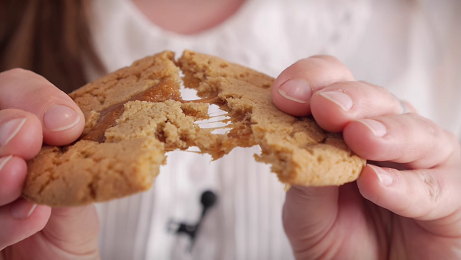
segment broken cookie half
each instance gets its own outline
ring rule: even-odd
[[[339,185],[353,181],[358,177],[366,161],[352,153],[339,134],[324,132],[311,117],[293,117],[282,112],[274,106],[271,97],[273,78],[249,69],[212,56],[186,51],[177,62],[174,58],[174,53],[166,51],[135,62],[132,66],[121,69],[86,85],[70,94],[71,98],[77,103],[85,115],[86,125],[81,137],[71,145],[59,147],[45,145],[37,156],[28,162],[29,171],[22,196],[35,203],[53,206],[75,206],[114,199],[149,189],[152,185],[161,165],[165,162],[165,153],[177,149],[185,150],[191,147],[198,147],[201,153],[210,153],[214,159],[219,159],[236,147],[248,147],[260,145],[262,152],[254,158],[260,162],[269,163],[281,182],[292,185],[316,186]],[[217,105],[228,114],[224,117],[226,132],[217,134],[214,128],[201,128],[198,121],[210,119],[209,110],[210,105]],[[179,91],[183,83],[185,87],[195,89],[200,99],[184,101]]]

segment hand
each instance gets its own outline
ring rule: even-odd
[[[283,111],[296,116],[312,114],[321,127],[329,131],[342,132],[346,143],[355,153],[369,161],[357,181],[338,187],[293,187],[287,192],[283,212],[284,227],[297,259],[461,259],[461,165],[460,146],[456,137],[420,115],[407,103],[408,114],[404,112],[399,100],[383,88],[364,82],[355,81],[350,71],[336,59],[328,56],[316,56],[296,63],[284,71],[276,80],[273,87],[273,101]]]
[[[21,193],[27,172],[26,160],[33,158],[39,151],[43,142],[52,145],[62,145],[70,143],[79,137],[84,127],[84,117],[77,105],[64,93],[40,76],[26,70],[17,69],[0,73],[0,259],[32,259],[65,259],[79,257],[83,259],[92,259],[99,258],[97,241],[98,221],[94,206],[75,208],[51,208],[46,206],[36,205],[21,198]]]

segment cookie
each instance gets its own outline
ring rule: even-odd
[[[176,61],[172,52],[166,51],[134,62],[132,66],[118,70],[84,86],[69,95],[78,104],[84,114],[86,122],[85,128],[80,138],[72,144],[61,147],[43,146],[38,156],[28,162],[29,171],[23,191],[23,197],[35,203],[57,207],[82,205],[114,199],[150,189],[159,172],[159,168],[165,161],[165,153],[177,149],[185,150],[191,147],[198,147],[202,153],[211,154],[214,160],[219,159],[236,147],[248,147],[260,145],[262,152],[254,157],[259,162],[268,163],[281,182],[292,185],[316,186],[339,185],[353,181],[358,177],[365,164],[365,160],[353,154],[343,141],[341,134],[324,132],[311,117],[293,117],[278,110],[272,102],[270,89],[274,79],[268,76],[245,67],[208,55],[187,51]],[[224,133],[216,133],[215,128],[201,128],[199,121],[213,119],[208,113],[210,105],[216,105],[227,114],[221,120],[226,126],[219,126]],[[198,100],[183,100],[180,91],[182,85],[197,90]]]

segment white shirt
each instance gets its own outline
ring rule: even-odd
[[[459,13],[461,5],[460,1],[380,1],[358,0],[341,1],[285,0],[247,0],[235,15],[214,28],[192,36],[179,35],[162,29],[152,23],[128,0],[94,0],[92,30],[97,51],[109,72],[130,65],[134,60],[166,50],[176,51],[178,57],[184,49],[215,55],[260,71],[275,77],[284,69],[299,59],[318,54],[328,54],[336,56],[350,68],[357,79],[386,87],[397,96],[412,103],[421,114],[435,121],[444,128],[461,135],[461,72],[461,34]],[[237,149],[218,161],[212,162],[209,156],[186,152],[169,152],[167,165],[163,166],[153,188],[146,192],[110,202],[97,204],[101,222],[101,254],[104,259],[293,259],[292,252],[281,225],[281,210],[284,199],[283,186],[266,165],[254,162],[252,155],[260,150],[256,147],[249,149]],[[212,190],[218,195],[218,202],[206,215],[192,250],[188,251],[190,240],[166,229],[170,222],[196,223],[201,213],[200,196],[204,190]],[[90,79],[100,76],[89,71]]]

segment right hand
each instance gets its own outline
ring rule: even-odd
[[[284,112],[298,116],[311,114],[322,129],[332,132],[342,132],[345,142],[353,152],[369,162],[356,181],[341,186],[313,187],[294,186],[287,192],[283,212],[283,225],[297,259],[461,259],[461,147],[456,136],[421,115],[407,102],[404,107],[400,101],[386,89],[366,82],[356,81],[347,67],[338,60],[329,56],[315,56],[297,62],[281,73],[275,82],[272,91],[274,103]]]
[[[37,155],[43,143],[51,145],[66,145],[77,139],[83,131],[84,125],[84,116],[79,108],[68,95],[58,89],[44,78],[32,72],[20,69],[15,69],[0,73],[0,259],[28,259],[32,256],[36,259],[65,259],[78,257],[85,259],[99,259],[97,240],[99,225],[94,205],[72,208],[51,208],[47,206],[34,204],[20,197],[27,173],[27,166],[26,161]]]

